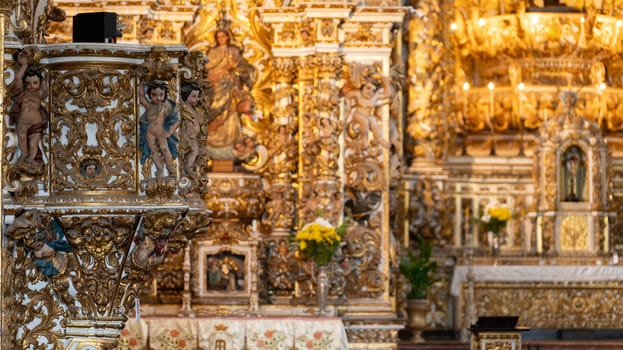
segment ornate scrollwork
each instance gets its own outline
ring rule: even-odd
[[[267,256],[266,260],[267,266],[267,281],[269,281],[267,287],[268,292],[274,296],[285,296],[290,297],[294,290],[297,277],[298,267],[298,260],[295,255],[297,248],[289,244],[287,240],[275,240],[268,243],[267,248]]]
[[[348,230],[345,241],[346,245],[343,250],[344,254],[344,261],[342,265],[346,281],[345,286],[345,293],[348,298],[366,297],[377,297],[383,292],[385,283],[387,278],[379,269],[381,265],[380,235],[375,230],[359,225],[351,225]]]
[[[55,71],[51,72],[52,92],[56,96],[52,101],[51,142],[50,148],[53,154],[51,176],[53,190],[58,193],[70,191],[98,190],[137,191],[137,183],[134,169],[136,151],[131,78],[133,73],[125,70],[101,68],[75,71]],[[95,167],[93,173],[89,169],[90,165]]]
[[[12,344],[35,345],[42,339],[60,349],[60,339],[62,335],[56,324],[60,318],[77,312],[75,300],[69,291],[69,283],[70,275],[78,263],[70,253],[71,249],[57,221],[51,215],[35,210],[25,210],[17,213],[15,220],[7,228],[6,234],[14,243],[13,249],[15,254],[11,256],[14,268],[7,270],[13,278],[7,279],[11,284],[7,289],[13,297],[11,303],[16,312],[7,323],[12,325],[9,335]],[[33,288],[33,284],[39,287]]]
[[[563,285],[555,283],[542,283],[529,282],[504,285],[497,283],[478,283],[475,288],[476,314],[497,314],[503,309],[510,314],[517,315],[523,320],[538,328],[571,328],[600,327],[607,328],[615,326],[617,315],[621,312],[619,295],[623,292],[617,284],[606,282],[588,284],[584,283],[567,283]]]

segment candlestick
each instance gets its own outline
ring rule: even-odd
[[[471,246],[472,242],[469,239],[469,234],[470,230],[469,223],[469,214],[470,210],[467,206],[464,210],[464,225],[465,239],[470,246]]]
[[[604,227],[603,231],[604,243],[604,252],[610,251],[609,250],[609,220],[607,216],[604,216]]]
[[[493,118],[494,114],[494,92],[493,92],[495,85],[493,82],[489,82],[488,84],[488,88],[490,92],[489,94],[490,110],[490,118]]]

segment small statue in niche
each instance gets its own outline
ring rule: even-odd
[[[164,167],[166,164],[169,176],[175,176],[176,172],[174,161],[178,155],[177,145],[179,140],[176,134],[176,130],[179,123],[179,111],[174,101],[168,99],[168,86],[165,81],[153,80],[147,84],[146,90],[142,80],[139,85],[139,100],[145,111],[140,119],[140,136],[139,147],[142,151],[141,164],[151,157],[157,169],[156,177],[164,177]],[[145,97],[149,95],[149,100]]]
[[[390,103],[390,98],[392,93],[391,84],[391,78],[381,75],[373,66],[353,65],[352,79],[342,90],[345,97],[348,116],[346,121],[348,126],[347,131],[350,137],[358,140],[362,149],[368,148],[368,133],[371,131],[377,143],[386,148],[390,148],[391,144],[384,138],[382,127],[378,122],[377,107]]]
[[[29,49],[24,49],[17,56],[17,62],[19,66],[11,93],[11,98],[14,102],[10,112],[10,122],[15,124],[20,154],[19,160],[29,163],[42,163],[42,155],[39,149],[39,145],[42,135],[45,131],[48,119],[46,110],[42,103],[48,94],[48,86],[39,67],[31,66],[30,62],[34,60],[36,53]]]
[[[184,175],[189,176],[194,175],[195,171],[195,165],[199,152],[199,139],[202,124],[201,115],[196,107],[199,102],[201,91],[200,85],[195,82],[183,85],[181,89],[181,97],[184,103],[181,106],[181,114],[182,118],[181,129],[181,149],[183,153],[183,165],[182,169]]]
[[[584,154],[580,148],[574,145],[568,148],[563,155],[563,191],[564,201],[571,202],[579,202],[584,200],[584,193],[586,173],[586,166],[584,158]]]

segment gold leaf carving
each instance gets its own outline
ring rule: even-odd
[[[70,71],[53,71],[51,75],[53,99],[51,109],[51,151],[54,155],[52,162],[52,186],[55,192],[60,193],[69,191],[100,190],[137,191],[135,168],[136,150],[133,92],[131,81],[132,71],[102,68]],[[86,172],[86,166],[96,163],[97,172],[91,175]]]

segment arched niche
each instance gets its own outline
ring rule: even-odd
[[[559,181],[559,194],[561,195],[560,200],[563,202],[584,202],[588,199],[587,190],[588,186],[586,186],[587,178],[587,160],[586,154],[580,146],[574,144],[563,150],[561,159],[560,170],[561,177]]]
[[[537,252],[561,255],[576,255],[597,254],[608,250],[609,226],[607,216],[607,175],[610,169],[609,158],[605,140],[600,128],[590,115],[581,114],[582,110],[576,106],[577,96],[575,92],[562,91],[556,115],[543,123],[540,130],[537,149],[535,157],[534,180],[538,193],[535,217],[535,242]]]

